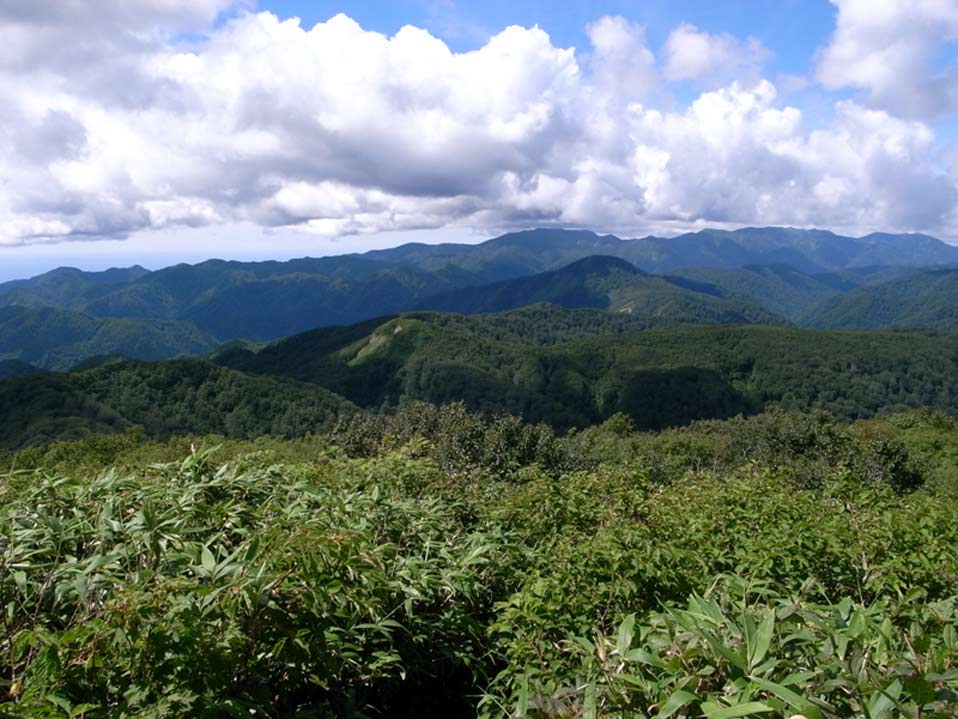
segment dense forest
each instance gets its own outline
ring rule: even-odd
[[[0,407],[4,407],[4,421],[0,428],[0,448],[12,448],[96,434],[123,432],[135,428],[152,438],[167,438],[175,434],[215,433],[238,437],[255,437],[260,435],[293,436],[318,431],[329,426],[337,417],[355,411],[349,402],[313,384],[248,375],[198,360],[176,360],[159,363],[123,361],[73,373],[29,375],[0,381]]]
[[[183,355],[198,355],[208,353],[221,344],[216,338],[198,329],[193,323],[186,321],[119,318],[99,318],[76,312],[48,307],[33,308],[18,305],[0,307],[0,358],[16,360],[52,370],[67,370],[95,356],[117,354],[136,359],[151,360],[171,359]]]
[[[263,346],[233,342],[209,358],[145,362],[105,356],[68,373],[39,373],[18,363],[9,367],[11,376],[0,380],[0,403],[7,419],[0,431],[0,447],[13,448],[139,426],[146,436],[157,440],[184,433],[215,433],[242,439],[268,433],[286,438],[324,430],[337,417],[357,412],[390,413],[414,400],[440,404],[461,400],[472,412],[512,414],[532,423],[545,422],[559,431],[588,427],[621,412],[641,430],[663,429],[695,421],[754,414],[767,409],[824,410],[842,419],[857,419],[922,407],[952,412],[958,410],[958,335],[938,332],[821,331],[782,327],[738,325],[654,327],[641,331],[642,321],[627,314],[565,309],[543,303],[504,313],[472,316],[427,312],[409,313],[348,326],[318,329]]]
[[[186,437],[155,444],[132,432],[0,453],[0,592],[5,610],[0,637],[0,717],[483,717],[487,718],[630,717],[838,717],[947,719],[958,713],[958,471],[958,422],[945,415],[921,411],[847,424],[820,414],[774,412],[653,433],[637,433],[625,415],[568,436],[506,416],[483,418],[459,406],[410,405],[394,416],[351,415],[320,434],[299,439]]]
[[[236,352],[219,360],[235,369],[319,384],[363,407],[375,409],[417,399],[441,404],[460,399],[474,410],[510,412],[533,422],[543,421],[560,428],[589,426],[621,411],[643,428],[652,429],[684,424],[694,419],[728,417],[772,406],[794,409],[825,409],[840,417],[855,418],[920,406],[958,410],[958,335],[933,333],[821,331],[755,326],[683,326],[614,335],[600,334],[543,346],[528,339],[551,334],[543,327],[574,327],[580,312],[542,306],[533,314],[528,310],[476,318],[428,313],[415,313],[345,328],[318,329],[270,345],[257,352]]]

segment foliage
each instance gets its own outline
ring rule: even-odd
[[[416,440],[426,441],[420,451],[432,457],[443,471],[454,473],[479,471],[505,477],[520,468],[535,465],[548,471],[556,471],[575,468],[579,463],[571,445],[561,442],[547,425],[526,425],[515,417],[504,415],[489,419],[468,412],[462,402],[439,407],[414,401],[395,414],[379,417],[358,413],[340,420],[330,433],[333,441],[351,456],[371,457],[387,450],[400,448]]]
[[[116,354],[142,360],[158,360],[205,353],[217,346],[219,340],[187,321],[95,317],[68,310],[45,307],[0,306],[0,358],[18,359],[51,370],[66,370],[94,356]]]
[[[958,616],[954,600],[924,604],[919,593],[897,606],[886,599],[862,605],[847,598],[836,604],[816,602],[814,586],[805,586],[794,596],[782,596],[766,582],[747,581],[736,577],[719,577],[703,595],[693,594],[684,607],[673,605],[649,615],[641,624],[628,614],[613,636],[579,637],[567,644],[569,653],[579,660],[584,683],[554,698],[521,699],[528,716],[572,714],[612,717],[653,716],[703,716],[708,717],[783,716],[795,713],[814,719],[829,717],[859,717],[877,719],[904,716],[948,719],[958,707],[958,695],[954,690],[958,676]]]
[[[4,539],[0,590],[7,612],[2,634],[5,686],[19,716],[230,716],[253,711],[284,717],[308,708],[310,717],[349,713],[370,703],[407,713],[411,707],[467,701],[459,693],[445,699],[420,691],[447,692],[444,681],[461,682],[478,651],[482,631],[475,615],[484,598],[483,580],[491,539],[456,527],[444,501],[406,497],[395,488],[391,463],[337,464],[334,473],[320,463],[308,479],[268,467],[254,471],[212,465],[210,451],[201,451],[176,464],[152,467],[143,478],[110,472],[82,481],[56,475],[14,475],[5,489],[0,534]]]
[[[864,287],[824,301],[810,309],[802,322],[813,327],[852,328],[923,328],[951,331],[958,330],[958,309],[954,301],[958,287],[958,269],[939,269],[911,273],[888,281]]]
[[[923,411],[847,425],[817,414],[774,413],[643,435],[621,414],[588,431],[564,437],[509,417],[483,418],[463,408],[410,404],[393,416],[364,415],[339,422],[330,434],[291,439],[224,440],[177,438],[159,444],[135,433],[87,438],[0,456],[0,526],[0,703],[0,716],[55,717],[303,716],[662,717],[951,717],[958,711],[958,497],[940,471],[950,463],[958,432],[954,419]]]
[[[644,430],[684,425],[696,419],[724,418],[772,407],[803,411],[818,409],[851,419],[925,406],[952,412],[958,408],[958,336],[932,333],[821,331],[752,326],[684,326],[652,329],[641,333],[586,337],[548,347],[522,340],[522,336],[542,337],[554,323],[558,335],[574,321],[565,319],[577,311],[557,309],[549,313],[524,311],[485,318],[416,313],[345,328],[323,328],[298,335],[229,361],[236,369],[316,383],[367,409],[393,408],[405,401],[418,400],[441,404],[462,400],[471,410],[512,413],[530,422],[547,422],[560,430],[592,425],[622,411]]]
[[[44,372],[40,368],[18,360],[6,359],[8,360],[0,360],[0,378],[17,377]]]
[[[835,468],[842,468],[864,483],[884,483],[900,492],[912,491],[924,483],[931,459],[930,446],[917,453],[902,436],[898,427],[914,415],[897,415],[886,420],[848,424],[839,423],[824,412],[802,413],[774,410],[756,416],[735,418],[725,421],[704,421],[654,434],[635,435],[630,431],[635,425],[624,415],[617,415],[598,427],[586,429],[571,440],[579,449],[579,453],[595,462],[616,460],[641,467],[658,483],[669,483],[689,471],[731,471],[746,461],[780,469],[795,484],[804,488],[820,486]],[[935,466],[941,466],[941,460],[934,460]]]
[[[348,403],[315,385],[304,385],[286,380],[249,376],[199,360],[176,360],[163,363],[121,362],[70,374],[37,375],[0,381],[0,405],[6,409],[6,421],[0,429],[0,448],[15,448],[57,440],[73,439],[96,433],[119,432],[136,425],[149,437],[164,438],[174,435],[216,433],[233,437],[252,437],[263,434],[290,436],[326,428],[339,416],[355,410]]]

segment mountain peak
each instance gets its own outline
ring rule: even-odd
[[[573,262],[559,269],[555,273],[572,275],[591,274],[607,274],[613,270],[618,270],[633,274],[645,275],[646,273],[622,258],[608,255],[592,255]]]

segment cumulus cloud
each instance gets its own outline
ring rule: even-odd
[[[725,83],[736,80],[740,82],[754,80],[759,77],[762,67],[771,56],[771,52],[756,38],[750,37],[742,41],[729,34],[712,34],[701,31],[693,25],[684,22],[668,36],[665,47],[666,62],[665,73],[668,78],[674,80],[695,80]]]
[[[618,96],[629,98],[646,95],[658,88],[660,82],[653,53],[646,45],[645,28],[639,24],[631,23],[621,16],[607,16],[587,26],[587,33],[593,48],[593,78],[598,85]]]
[[[582,226],[628,234],[652,228],[683,228],[703,223],[823,225],[847,230],[951,228],[956,181],[941,170],[933,133],[926,124],[857,102],[840,103],[833,124],[810,131],[799,109],[784,104],[776,87],[758,74],[768,52],[756,41],[709,35],[684,25],[671,35],[658,64],[641,26],[613,16],[588,26],[589,49],[558,48],[541,28],[506,27],[473,52],[456,52],[425,30],[406,26],[391,37],[368,31],[343,14],[307,29],[298,21],[250,11],[230,0],[110,0],[97,4],[103,24],[90,16],[88,2],[28,3],[0,0],[0,32],[13,40],[0,51],[0,243],[17,244],[83,237],[118,237],[155,228],[250,223],[269,228],[290,227],[329,236],[420,228],[475,227],[491,230],[536,225]],[[687,106],[676,108],[667,100],[668,79],[688,78],[712,86]],[[719,65],[731,74],[723,80],[709,68]],[[184,44],[186,30],[205,34]]]
[[[931,118],[958,111],[958,66],[935,67],[940,55],[947,48],[954,54],[958,40],[958,3],[950,0],[830,0],[838,9],[836,30],[830,44],[821,51],[817,71],[818,80],[829,89],[850,87],[863,89],[872,103],[903,116]]]

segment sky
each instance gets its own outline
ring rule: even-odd
[[[874,231],[920,232],[958,241],[958,0],[564,0],[362,0],[0,0],[0,281],[70,264],[88,269],[139,263],[151,268],[214,257],[261,259],[344,253],[417,241],[473,242],[511,230],[536,226],[586,228],[627,237],[754,225],[817,227],[858,235]]]

